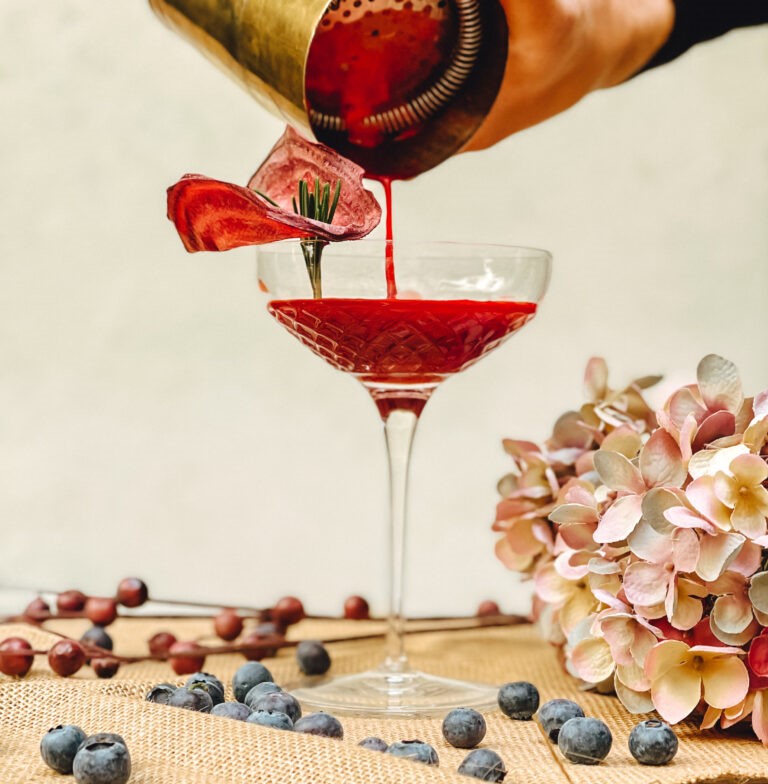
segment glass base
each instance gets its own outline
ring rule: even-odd
[[[497,707],[497,687],[439,677],[412,670],[394,671],[385,667],[347,676],[341,676],[291,690],[292,694],[300,701],[303,707],[313,710],[324,710],[333,714],[402,718],[400,717],[443,716],[450,710],[459,707],[470,707],[480,710],[487,710]]]

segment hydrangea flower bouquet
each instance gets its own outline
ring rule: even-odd
[[[541,445],[519,440],[504,440],[513,468],[498,484],[501,495],[493,528],[504,535],[496,543],[496,555],[509,568],[533,580],[535,614],[549,640],[560,647],[566,669],[590,687],[612,690],[633,714],[654,710],[673,724],[700,710],[702,729],[750,720],[757,736],[768,746],[768,390],[745,399],[736,366],[720,356],[708,355],[697,366],[697,383],[677,389],[656,413],[646,402],[642,391],[658,381],[658,377],[639,378],[622,391],[609,389],[606,362],[593,358],[586,369],[586,404],[559,417],[549,439]]]

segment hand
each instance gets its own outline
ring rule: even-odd
[[[509,31],[509,53],[500,91],[488,116],[465,148],[470,151],[486,148],[514,133],[544,120],[570,107],[591,91],[621,83],[642,68],[665,41],[672,30],[674,15],[673,0],[499,0],[506,14]]]

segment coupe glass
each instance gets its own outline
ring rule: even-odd
[[[546,251],[514,246],[441,242],[395,243],[395,280],[385,274],[385,257],[393,251],[386,241],[365,240],[328,245],[322,255],[322,297],[314,299],[300,242],[294,241],[262,247],[258,253],[259,284],[269,297],[269,313],[298,340],[336,369],[352,374],[368,390],[383,421],[389,464],[390,502],[389,559],[389,604],[386,658],[377,670],[332,678],[294,692],[304,704],[338,713],[405,716],[439,714],[458,706],[489,707],[495,704],[497,688],[429,675],[410,668],[404,649],[403,608],[403,574],[406,534],[408,474],[411,445],[419,417],[429,397],[443,380],[467,368],[531,320],[549,282],[551,255]]]

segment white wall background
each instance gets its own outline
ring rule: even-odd
[[[385,462],[379,420],[364,391],[314,357],[273,323],[255,286],[253,250],[188,256],[164,215],[165,188],[188,170],[244,183],[283,127],[193,49],[161,25],[143,2],[64,0],[30,6],[26,0],[1,0],[0,13],[0,583],[109,593],[120,576],[142,574],[156,596],[261,604],[294,592],[314,611],[336,612],[346,594],[359,591],[384,610]],[[480,599],[493,596],[508,610],[524,609],[527,594],[493,557],[495,482],[507,469],[501,437],[544,438],[559,411],[580,403],[583,366],[591,354],[607,357],[615,384],[658,371],[689,381],[700,357],[714,350],[735,360],[751,393],[768,385],[768,28],[739,32],[699,48],[672,65],[584,101],[578,108],[483,153],[462,157],[395,191],[397,236],[512,242],[550,248],[556,256],[552,287],[537,320],[511,343],[438,391],[423,416],[415,450],[408,609],[411,613],[472,612]],[[464,191],[466,204],[458,214],[444,193]]]

